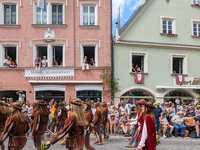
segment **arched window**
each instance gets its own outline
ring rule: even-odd
[[[131,101],[142,99],[148,100],[149,101],[153,98],[154,98],[151,94],[145,91],[141,90],[131,90],[127,92],[122,95],[120,99],[126,101],[130,100]]]
[[[179,97],[180,100],[186,102],[187,102],[193,99],[193,97],[189,94],[183,91],[172,91],[168,93],[167,93],[164,98],[165,101],[170,101],[174,102],[177,97]]]

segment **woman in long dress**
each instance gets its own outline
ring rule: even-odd
[[[156,140],[156,123],[153,110],[154,108],[154,106],[150,103],[152,102],[143,102],[142,107],[142,112],[143,112],[145,117],[144,118],[143,126],[142,131],[142,133],[139,141],[139,147],[138,145],[137,150],[156,150],[157,141]]]

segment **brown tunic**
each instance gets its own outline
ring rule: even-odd
[[[60,108],[58,108],[58,110],[57,108],[54,114],[54,115],[56,119],[56,121],[60,122],[65,123],[65,121],[67,117],[68,113],[67,115],[67,111],[64,111]],[[59,112],[61,112],[61,115],[59,115]]]
[[[100,123],[103,123],[107,121],[108,111],[108,109],[106,108],[104,108],[101,114]]]
[[[83,146],[85,142],[84,135],[84,126],[77,126],[77,120],[76,116],[72,114],[72,115],[69,116],[65,121],[65,125],[62,131],[58,132],[50,141],[50,144],[54,144],[61,139],[68,133],[69,143],[69,147],[78,147]]]
[[[38,111],[35,113],[35,115],[33,123],[32,135],[34,136],[36,133],[44,133],[47,129],[47,125],[49,117],[50,116],[43,116],[42,112]]]
[[[86,119],[88,123],[87,127],[86,125],[86,130],[92,132],[92,128],[90,124],[92,122],[92,118],[89,112],[85,112]]]
[[[101,120],[100,117],[101,119],[101,114],[99,110],[97,108],[95,114],[95,120],[94,118],[93,124],[96,125],[99,123],[101,123],[100,120]]]
[[[35,114],[37,111],[38,110],[34,108],[32,113],[29,117],[32,119],[34,119]]]
[[[0,132],[3,132],[5,125],[5,123],[8,117],[9,117],[9,113],[3,114],[2,113],[0,109]]]
[[[9,146],[13,147],[17,147],[22,148],[24,147],[27,141],[26,137],[25,136],[25,135],[28,131],[29,130],[29,126],[28,123],[22,123],[21,120],[19,120],[16,116],[15,114],[14,116],[10,117],[7,119],[3,133],[1,134],[0,141],[0,145],[5,141],[8,136],[12,136],[11,137],[9,141]],[[17,136],[22,136],[24,137],[17,138]]]

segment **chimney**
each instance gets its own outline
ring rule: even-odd
[[[118,7],[118,32],[120,29],[120,7]]]
[[[119,35],[119,26],[118,22],[116,22],[115,35],[115,41],[117,41],[118,40],[120,36]]]

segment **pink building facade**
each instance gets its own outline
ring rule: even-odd
[[[110,101],[111,99],[110,95],[104,95],[103,90],[106,86],[100,78],[101,73],[105,66],[111,66],[111,0],[46,0],[45,10],[42,10],[37,7],[37,0],[0,0],[0,84],[0,99],[6,100],[11,97],[15,100],[19,99],[15,92],[22,90],[25,95],[25,99],[32,103],[39,98],[48,101],[53,98],[59,101],[67,101],[76,97],[80,98],[85,101],[99,98],[103,101]],[[42,59],[46,55],[48,63],[39,70],[35,70],[35,60],[37,55]],[[11,68],[5,64],[6,55],[10,57],[17,64],[17,68]],[[87,64],[93,58],[95,62],[93,65],[89,65],[89,70],[82,71],[82,68],[85,56],[87,56]]]

